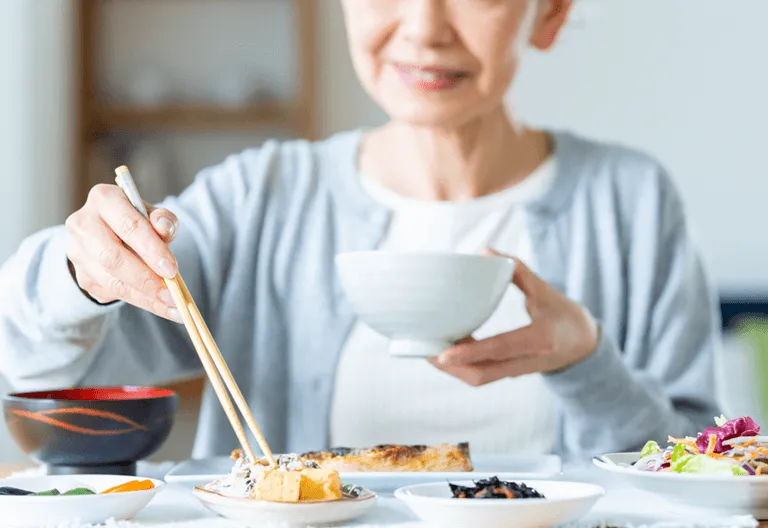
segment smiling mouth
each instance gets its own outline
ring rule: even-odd
[[[470,75],[463,71],[437,67],[425,67],[396,64],[395,68],[400,77],[406,84],[427,90],[440,90],[454,87]]]

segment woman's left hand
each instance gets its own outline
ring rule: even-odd
[[[531,319],[531,324],[522,328],[479,341],[470,338],[457,344],[429,361],[437,368],[460,379],[473,386],[481,386],[506,377],[512,377],[539,372],[552,372],[562,370],[588,357],[596,349],[598,338],[598,325],[587,309],[566,297],[535,274],[520,261],[514,258],[516,265],[512,282],[526,295],[526,307]]]

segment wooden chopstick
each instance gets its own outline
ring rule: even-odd
[[[164,280],[180,313],[186,329],[214,390],[246,455],[253,464],[257,460],[249,443],[244,429],[226,391],[226,387],[232,392],[239,409],[267,459],[272,466],[277,466],[276,461],[232,375],[180,274],[179,272],[174,278]],[[143,202],[127,167],[121,166],[115,170],[117,183],[131,203],[145,218],[149,218]]]
[[[248,441],[244,430],[220,377],[200,335],[188,308],[188,303],[176,279],[164,279],[181,315],[188,333],[198,354],[208,377],[237,437],[249,460],[255,463],[256,458]]]
[[[271,465],[276,466],[276,461],[253,416],[251,411],[231,373],[203,318],[194,302],[184,281],[179,274],[178,281],[184,295],[188,302],[188,307],[193,320],[217,368],[240,410],[249,428],[256,439],[262,451]]]

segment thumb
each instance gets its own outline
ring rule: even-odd
[[[156,208],[153,206],[147,206],[147,209],[152,226],[165,243],[168,244],[174,239],[178,231],[178,219],[173,213],[166,209],[160,208]]]
[[[532,296],[537,289],[541,279],[518,258],[503,254],[492,249],[488,249],[483,252],[489,255],[510,259],[515,262],[515,267],[512,279],[512,283],[516,286],[527,296]]]

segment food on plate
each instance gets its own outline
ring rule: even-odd
[[[4,495],[7,496],[11,495],[18,496],[69,496],[96,495],[97,492],[85,487],[74,488],[63,492],[56,488],[38,492],[29,491],[13,487],[0,487],[0,496]],[[149,480],[133,480],[103,491],[100,494],[118,493],[154,489],[154,484]]]
[[[277,467],[270,466],[266,459],[261,459],[252,464],[246,458],[241,450],[235,450],[232,456],[236,463],[228,476],[207,485],[205,489],[230,497],[247,498],[272,502],[296,503],[301,502],[334,501],[342,498],[343,488],[339,474],[335,469],[322,467],[316,462],[304,459],[294,454],[277,456]]]
[[[277,467],[271,467],[265,458],[251,464],[240,449],[233,451],[234,466],[229,475],[206,485],[205,489],[226,496],[268,501],[293,503],[340,500],[344,494],[354,498],[356,488],[352,487],[346,493],[340,478],[340,472],[468,472],[473,470],[467,442],[454,445],[445,443],[437,446],[405,445],[381,445],[369,448],[338,448],[327,451],[308,452],[300,455],[294,454],[282,455],[277,458]]]
[[[643,471],[735,475],[739,476],[768,475],[768,436],[759,436],[760,427],[750,416],[729,420],[721,416],[715,419],[715,426],[707,428],[696,437],[668,438],[669,445],[663,449],[654,441],[647,442],[640,454],[640,459],[633,464],[634,468]]]
[[[65,496],[80,495],[92,495],[96,494],[95,492],[87,488],[75,488],[60,494]]]
[[[0,487],[0,496],[21,496],[34,495],[34,492],[17,488],[11,487]]]
[[[409,445],[381,445],[370,448],[337,448],[323,452],[311,452],[301,455],[303,459],[317,462],[325,468],[333,468],[340,472],[469,472],[473,470],[468,443],[461,443],[454,445],[445,443],[435,446]]]
[[[16,496],[60,496],[83,495],[95,495],[95,492],[86,488],[75,488],[62,493],[57,489],[53,489],[37,492],[11,487],[0,487],[0,496],[4,495],[7,496],[11,495]]]
[[[39,496],[57,496],[61,495],[61,494],[58,489],[53,489],[49,490],[35,493],[34,495]]]
[[[123,492],[140,491],[152,489],[154,488],[154,483],[150,480],[133,480],[117,486],[113,487],[101,492],[101,494],[121,493]]]
[[[475,481],[475,486],[465,486],[448,483],[454,498],[463,499],[517,499],[546,498],[541,493],[523,483],[519,484],[514,482],[503,481],[496,477],[490,477],[492,478]]]

